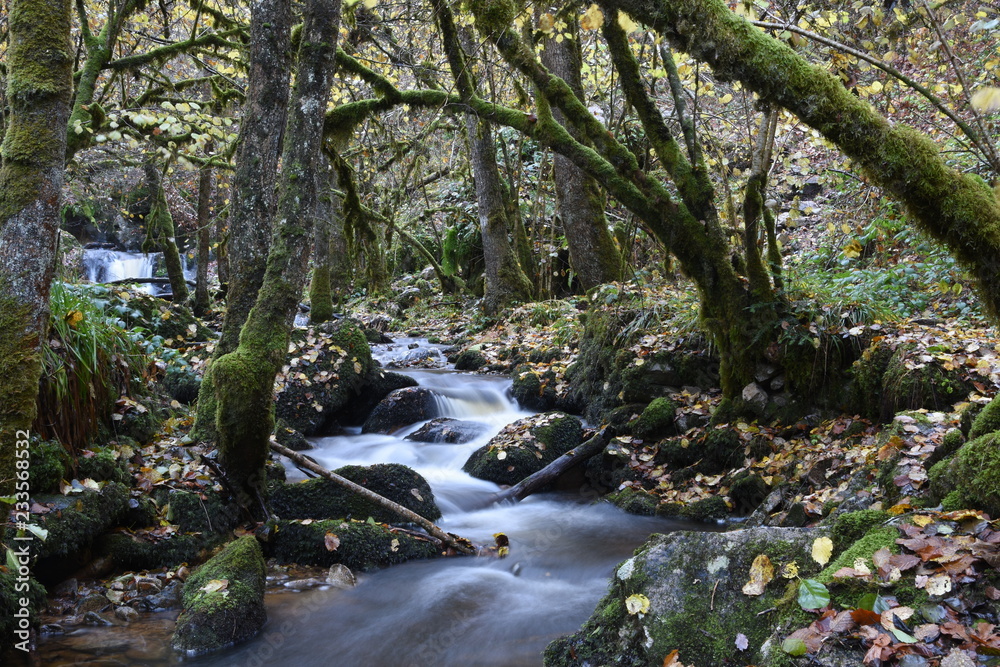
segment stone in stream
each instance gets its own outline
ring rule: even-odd
[[[560,412],[550,412],[521,419],[505,427],[487,444],[475,451],[463,466],[463,470],[475,477],[499,484],[513,485],[547,465],[582,442],[583,430],[580,420]]]
[[[317,478],[291,484],[276,484],[271,487],[271,507],[276,515],[284,519],[334,519],[351,518],[364,521],[370,517],[376,521],[386,523],[399,523],[404,521],[399,516],[324,478]],[[346,466],[338,469],[334,472],[383,496],[432,521],[441,517],[441,512],[436,504],[432,490],[427,482],[420,474],[401,464],[376,464],[371,466]]]
[[[216,651],[246,641],[258,633],[266,621],[264,599],[266,567],[260,545],[253,536],[245,536],[233,542],[197,570],[185,583],[182,596],[184,609],[178,619],[171,643],[174,650],[191,657]]]
[[[330,520],[278,521],[269,546],[272,555],[280,563],[294,563],[327,567],[337,564],[342,564],[351,570],[366,571],[417,559],[435,558],[440,553],[436,543],[374,522],[334,519]]]
[[[377,433],[388,434],[411,424],[437,417],[439,413],[437,394],[429,389],[418,387],[407,387],[400,389],[394,390],[377,405],[363,425],[361,433]]]
[[[431,443],[464,444],[473,440],[483,434],[489,427],[483,423],[456,420],[452,418],[436,418],[422,426],[416,431],[406,436],[405,440],[420,442]]]

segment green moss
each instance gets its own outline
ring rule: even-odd
[[[166,539],[158,539],[151,541],[124,533],[110,533],[102,536],[95,541],[93,553],[109,558],[116,570],[123,571],[149,570],[166,567],[173,568],[185,563],[194,563],[200,561],[202,552],[213,542],[200,536],[175,534]]]
[[[954,454],[967,440],[960,429],[954,428],[948,431],[942,439],[941,444],[937,446],[927,459],[925,463],[925,468],[930,468],[938,462]]]
[[[21,600],[27,600],[30,619],[30,626],[37,628],[38,624],[38,615],[45,609],[46,601],[45,588],[33,578],[28,578],[27,581],[18,582],[17,574],[13,572],[0,571],[0,639],[3,643],[5,651],[28,640],[28,634],[15,634],[16,630],[23,630],[19,625],[20,619],[15,619],[15,613],[22,613]]]
[[[952,458],[940,462],[929,470],[930,494],[935,499],[941,500],[947,497],[950,505],[957,505],[956,509],[979,508],[992,516],[1000,516],[1000,432],[994,431],[968,442],[961,447]]]
[[[182,593],[183,611],[178,619],[171,643],[174,650],[190,655],[198,655],[215,651],[249,639],[259,632],[266,620],[264,597],[266,567],[260,545],[253,536],[245,536],[233,542],[194,572],[186,582]]]
[[[480,350],[466,349],[459,353],[454,362],[455,366],[455,370],[462,371],[474,371],[478,370],[487,364],[487,360]]]
[[[659,500],[655,495],[642,490],[635,489],[631,487],[627,487],[606,496],[606,500],[610,502],[628,513],[644,516],[653,516],[656,512]]]
[[[968,438],[971,440],[995,431],[1000,430],[1000,394],[979,411],[973,420],[968,432]]]
[[[753,512],[767,496],[769,492],[768,486],[760,476],[749,472],[741,474],[731,482],[729,495],[734,507],[734,511],[737,516],[745,516]]]
[[[557,412],[551,412],[520,420],[506,427],[486,445],[475,451],[463,466],[463,470],[475,477],[492,481],[498,484],[514,484],[551,462],[580,443],[583,435],[582,425],[579,419]],[[527,423],[527,434],[521,433]]]
[[[972,403],[970,402],[962,412],[960,419],[960,429],[967,439],[971,431],[972,425],[975,419],[984,408],[985,406],[980,403]]]
[[[838,515],[834,521],[831,531],[831,537],[836,551],[844,550],[859,540],[872,529],[882,525],[889,517],[888,513],[882,510],[868,509]]]
[[[426,559],[439,555],[437,546],[433,543],[402,532],[396,532],[386,526],[373,522],[338,520],[320,520],[307,523],[292,521],[278,521],[270,548],[271,554],[281,562],[327,567],[336,563],[341,563],[353,570],[367,571],[416,559]],[[333,550],[328,547],[328,539],[336,538],[337,545]]]
[[[224,498],[222,494],[210,488],[206,488],[199,492],[172,490],[167,498],[169,505],[167,519],[182,531],[192,533],[226,533],[238,523],[240,518],[238,506]]]
[[[319,265],[314,267],[309,289],[310,311],[310,323],[317,324],[328,321],[333,317],[333,302],[330,281],[330,267],[328,263]]]
[[[55,440],[43,441],[33,439],[30,445],[30,487],[32,494],[57,492],[60,482],[66,478],[71,466],[71,458],[62,445]]]
[[[875,569],[872,559],[872,554],[883,548],[888,548],[893,553],[899,553],[899,547],[896,542],[900,532],[894,527],[889,526],[872,529],[845,550],[821,572],[815,578],[824,584],[832,581],[834,573],[845,567],[852,567],[858,559],[862,559],[871,569]]]
[[[713,496],[690,503],[684,506],[680,513],[682,517],[698,521],[716,521],[726,518],[729,514],[729,509],[724,499],[719,496]]]
[[[378,522],[391,523],[405,522],[401,517],[326,479],[318,478],[293,484],[284,484],[274,487],[271,498],[271,505],[274,512],[283,519],[317,519],[350,518],[364,520],[370,517]],[[338,474],[408,508],[432,522],[441,517],[441,512],[435,502],[433,492],[424,478],[408,467],[398,464],[378,464],[370,466],[347,466],[334,471]]]
[[[635,436],[645,439],[657,439],[677,431],[674,421],[678,405],[668,398],[660,397],[649,403],[632,426],[632,432]]]
[[[111,448],[98,448],[91,451],[83,451],[76,461],[76,476],[80,479],[92,479],[96,481],[114,481],[126,485],[130,485],[132,481],[132,476],[128,469],[126,462],[118,456],[118,452]]]

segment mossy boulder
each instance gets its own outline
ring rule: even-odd
[[[167,513],[167,519],[182,531],[188,533],[226,533],[238,524],[240,517],[238,505],[222,493],[210,488],[205,488],[198,492],[179,490],[171,490],[165,499],[169,506]]]
[[[166,394],[180,403],[187,405],[193,404],[197,400],[201,383],[201,379],[190,367],[191,366],[169,366],[160,381],[160,385]]]
[[[96,556],[108,558],[116,570],[125,571],[151,570],[161,568],[173,568],[185,563],[194,563],[199,561],[205,549],[212,544],[212,540],[201,536],[176,534],[153,538],[121,532],[104,534],[95,541],[93,549]]]
[[[749,472],[744,472],[733,479],[730,483],[730,498],[733,504],[734,511],[737,516],[747,516],[755,510],[767,496],[770,490],[768,486],[760,475]]]
[[[655,515],[659,500],[657,496],[646,491],[630,487],[626,487],[607,496],[606,495],[605,499],[628,513],[643,516],[651,516]]]
[[[522,408],[529,410],[548,411],[553,409],[557,403],[557,394],[556,390],[557,378],[555,373],[551,370],[537,371],[526,365],[522,365],[517,367],[511,375],[512,379],[512,396]]]
[[[372,359],[369,345],[359,326],[351,320],[344,319],[308,328],[296,328],[292,332],[286,364],[277,381],[275,417],[306,436],[321,434],[335,429],[341,418],[340,412],[346,408],[351,401],[359,396],[376,368]]]
[[[430,443],[464,444],[475,439],[484,433],[489,427],[485,424],[477,422],[464,421],[451,418],[438,418],[430,421],[404,438],[411,441]]]
[[[940,502],[947,498],[951,509],[968,508],[981,509],[992,517],[1000,517],[1000,432],[995,431],[966,442],[953,456],[934,465],[929,472],[931,499]]]
[[[364,520],[370,517],[375,521],[387,523],[400,523],[406,521],[394,513],[359,496],[329,480],[317,478],[293,484],[279,484],[272,489],[271,508],[281,519],[314,519],[349,518]],[[345,466],[334,472],[413,511],[433,522],[441,517],[441,510],[437,507],[431,487],[422,476],[406,466],[399,464],[377,464],[370,466]]]
[[[88,549],[95,538],[121,522],[128,509],[129,493],[125,486],[116,482],[106,482],[99,491],[85,491],[79,494],[63,495],[39,495],[35,497],[35,502],[52,508],[49,513],[37,516],[37,523],[49,532],[47,540],[35,542],[38,560],[33,573],[43,583],[53,583],[70,574],[84,564]]]
[[[131,485],[132,477],[126,462],[121,458],[118,450],[109,447],[83,451],[76,457],[76,478],[81,479],[92,479],[96,481],[112,481],[127,485]]]
[[[463,466],[463,470],[475,477],[501,484],[511,485],[544,467],[582,442],[583,430],[580,420],[560,412],[550,412],[522,419],[508,425],[486,445],[475,451]]]
[[[204,655],[245,641],[256,635],[263,626],[267,618],[264,601],[266,567],[260,545],[253,536],[245,536],[231,543],[218,554],[196,570],[185,583],[182,596],[183,610],[178,620],[171,642],[172,649],[188,656]]]
[[[489,363],[484,354],[479,350],[473,349],[467,349],[460,352],[454,359],[454,366],[456,371],[476,371]]]
[[[848,512],[837,515],[833,522],[830,535],[833,541],[834,549],[838,552],[846,549],[872,530],[882,526],[891,516],[883,510],[869,509],[852,512]]]
[[[660,443],[656,459],[657,463],[661,463],[671,470],[678,470],[690,467],[696,472],[707,474],[718,474],[740,466],[743,461],[744,445],[737,431],[727,426],[707,429],[699,438],[674,438]]]
[[[675,420],[677,408],[677,404],[669,398],[660,397],[655,399],[647,405],[640,415],[631,425],[632,434],[645,440],[655,440],[676,433],[676,427]]]
[[[851,373],[853,378],[852,407],[859,413],[867,417],[887,421],[900,411],[921,409],[934,410],[948,409],[955,403],[965,399],[972,387],[962,376],[960,369],[946,370],[935,357],[921,354],[915,344],[903,344],[894,349],[884,341],[879,341],[868,348],[854,364]]]
[[[362,428],[362,433],[391,433],[399,429],[417,422],[431,419],[439,416],[438,395],[431,390],[420,387],[406,387],[393,391],[378,404],[366,420]]]
[[[980,409],[975,416],[968,431],[968,439],[972,440],[984,435],[1000,430],[1000,394]]]
[[[350,399],[341,411],[341,423],[350,425],[363,424],[378,404],[393,391],[408,387],[416,387],[418,383],[413,377],[399,373],[374,367],[367,377],[360,393]]]
[[[438,547],[428,539],[418,538],[410,534],[396,531],[387,526],[376,522],[330,519],[331,520],[278,521],[270,545],[270,552],[279,562],[328,567],[339,562],[352,570],[367,571],[412,560],[432,558],[439,555]]]
[[[754,528],[723,533],[683,532],[652,536],[633,556],[618,566],[610,583],[608,594],[600,601],[593,615],[577,633],[557,640],[547,647],[543,662],[550,667],[574,666],[583,664],[640,667],[663,664],[665,657],[675,649],[684,664],[704,665],[745,664],[767,664],[761,650],[773,630],[776,610],[785,608],[796,584],[777,576],[758,597],[743,594],[753,560],[765,553],[777,571],[785,563],[797,562],[802,578],[812,577],[818,567],[809,556],[812,542],[819,534],[814,530],[787,528]],[[643,604],[643,599],[631,596],[643,596],[650,606],[643,614],[628,613],[627,601]],[[744,652],[736,648],[736,637],[740,632],[747,636],[749,647]],[[763,623],[760,614],[770,614]]]
[[[312,446],[303,434],[291,427],[279,419],[275,425],[273,434],[278,443],[286,447],[295,451],[303,451],[312,449]]]
[[[69,473],[71,464],[71,458],[61,443],[55,440],[43,441],[37,438],[31,440],[29,446],[29,475],[30,491],[34,494],[57,492],[61,481],[65,479]]]

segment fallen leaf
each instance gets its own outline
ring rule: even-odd
[[[206,583],[200,590],[209,593],[227,590],[229,581],[225,579],[214,579]]]
[[[831,538],[823,536],[816,539],[812,545],[812,557],[819,565],[824,566],[829,562],[833,549],[833,544]]]
[[[645,595],[639,594],[634,594],[625,599],[626,607],[629,614],[633,615],[640,614],[644,614],[648,612],[650,605],[649,599]]]
[[[325,546],[328,551],[334,551],[338,549],[341,543],[339,538],[335,533],[327,532],[324,537],[324,542]]]
[[[770,560],[766,554],[761,554],[756,557],[751,566],[750,575],[750,580],[743,586],[742,591],[745,595],[752,596],[757,596],[762,595],[766,586],[774,577],[774,569]]]

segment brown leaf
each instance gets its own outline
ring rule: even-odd
[[[334,551],[338,549],[341,543],[339,538],[335,533],[327,532],[324,537],[324,542],[325,546],[328,551]]]
[[[852,620],[859,625],[878,625],[881,621],[880,615],[870,610],[864,609],[855,609],[850,612]]]

